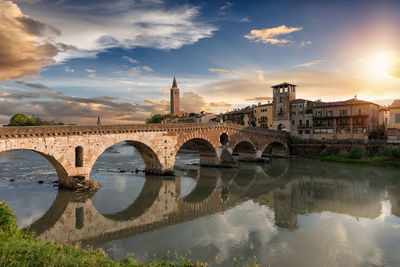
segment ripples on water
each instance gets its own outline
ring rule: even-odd
[[[163,256],[169,251],[190,252],[190,257],[196,260],[206,259],[213,266],[231,266],[233,257],[250,259],[255,252],[262,266],[361,266],[370,265],[400,266],[400,170],[330,163],[307,160],[275,160],[270,164],[243,163],[236,169],[200,168],[198,156],[191,154],[178,154],[175,168],[178,174],[174,177],[164,177],[144,175],[144,164],[139,154],[130,146],[119,144],[106,151],[97,161],[90,177],[101,182],[102,188],[95,194],[76,193],[58,190],[53,184],[57,179],[55,171],[46,160],[34,152],[20,151],[0,153],[0,200],[4,200],[16,210],[18,223],[22,227],[31,226],[43,240],[74,242],[104,248],[111,257],[118,259],[132,253],[137,257],[143,259],[154,253]]]

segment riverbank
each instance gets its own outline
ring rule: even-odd
[[[381,167],[389,167],[400,168],[400,147],[384,146],[378,146],[373,149],[368,150],[364,147],[358,146],[353,146],[346,149],[338,150],[336,148],[332,149],[332,147],[326,147],[318,154],[302,155],[302,157],[324,161],[367,165]]]
[[[305,158],[313,159],[318,160],[329,162],[349,163],[350,164],[359,164],[372,166],[381,167],[389,167],[400,168],[400,160],[394,160],[389,158],[375,157],[370,157],[358,159],[354,159],[341,157],[337,156],[327,156],[323,157],[319,156],[305,156]]]
[[[0,202],[0,266],[136,266],[183,266],[187,267],[192,266],[207,266],[207,263],[199,262],[195,264],[188,259],[182,256],[172,255],[167,259],[159,259],[155,258],[146,263],[141,263],[133,259],[128,257],[121,261],[115,261],[110,259],[103,250],[82,249],[70,244],[50,242],[45,242],[36,238],[30,233],[19,230],[16,221],[14,213],[11,209],[6,206],[5,202]]]

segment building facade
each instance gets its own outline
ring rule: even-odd
[[[400,99],[396,99],[398,100],[394,100],[392,104],[388,107],[389,111],[389,127],[392,128],[400,129]]]
[[[256,127],[269,128],[270,130],[273,126],[273,105],[272,103],[262,104],[260,103],[256,106],[252,106],[253,111],[253,115]]]
[[[378,113],[379,105],[374,103],[360,100],[355,98],[344,101],[330,102],[316,102],[313,109],[313,139],[366,139],[370,130],[378,126]]]
[[[292,137],[293,136],[303,139],[312,139],[313,129],[313,112],[314,102],[309,100],[301,99],[295,99],[290,102],[291,106],[290,112],[291,122],[291,129],[290,133]]]
[[[180,115],[180,90],[177,85],[176,78],[174,77],[172,86],[170,90],[170,113],[174,115]]]
[[[287,83],[287,82],[272,86],[273,92],[273,128],[274,130],[291,132],[290,107],[290,102],[296,98],[296,85]]]
[[[251,107],[246,107],[246,108],[234,110],[235,111],[228,112],[223,115],[223,121],[226,122],[242,125],[250,126],[254,126],[254,122],[253,111]]]
[[[387,128],[390,127],[390,112],[388,107],[380,107],[378,111],[378,117],[379,117],[378,121],[379,125],[385,124]]]

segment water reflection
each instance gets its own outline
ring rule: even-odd
[[[299,228],[298,216],[307,214],[329,212],[349,215],[356,218],[378,218],[382,213],[382,200],[387,200],[391,207],[392,214],[399,216],[400,186],[393,173],[384,169],[377,169],[377,173],[356,168],[361,175],[354,175],[354,170],[350,172],[337,169],[336,165],[327,164],[322,166],[311,161],[297,161],[277,160],[272,165],[242,164],[239,169],[226,169],[204,168],[188,171],[186,179],[192,179],[196,184],[192,191],[181,198],[181,185],[182,177],[164,179],[154,176],[147,176],[140,193],[133,202],[123,209],[113,213],[100,213],[93,204],[91,194],[78,194],[66,191],[60,191],[51,207],[42,218],[32,224],[31,228],[44,240],[79,242],[85,245],[98,245],[115,239],[124,238],[220,212],[236,206],[249,200],[272,209],[274,214],[274,225],[293,231]],[[309,171],[317,166],[317,170]]]
[[[103,186],[96,194],[75,193],[68,191],[58,191],[50,182],[57,178],[53,175],[42,184],[32,183],[28,186],[28,179],[21,179],[22,182],[0,182],[1,197],[15,206],[22,226],[29,225],[44,240],[63,241],[104,248],[112,258],[121,258],[134,251],[136,257],[142,258],[145,253],[165,255],[168,250],[184,253],[190,249],[195,260],[204,258],[208,261],[218,254],[215,265],[231,266],[233,257],[241,256],[250,257],[254,251],[250,248],[253,243],[261,265],[298,266],[351,265],[379,265],[398,266],[400,262],[398,250],[400,239],[400,183],[398,169],[379,168],[304,160],[273,159],[272,164],[241,163],[239,168],[225,169],[196,167],[197,157],[187,154],[181,156],[175,177],[150,176],[134,169],[143,167],[139,155],[130,147],[122,145],[115,151],[110,151],[100,158],[92,172],[92,178],[100,181]],[[0,165],[15,170],[12,163],[3,160]]]

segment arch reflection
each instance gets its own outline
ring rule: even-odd
[[[179,175],[171,179],[148,180],[138,198],[128,208],[114,214],[102,215],[95,208],[90,200],[91,196],[60,192],[52,206],[46,214],[31,226],[32,230],[36,231],[41,238],[48,240],[75,242],[93,246],[112,240],[124,238],[224,211],[250,199],[261,205],[270,207],[274,212],[274,224],[279,227],[294,230],[302,227],[299,223],[299,216],[314,213],[329,212],[348,215],[357,218],[377,218],[382,210],[382,200],[389,200],[392,205],[392,213],[399,216],[400,184],[389,177],[377,179],[370,175],[354,177],[354,172],[342,172],[340,177],[331,173],[338,167],[324,163],[319,170],[312,172],[315,163],[292,160],[285,162],[273,161],[271,165],[252,165],[254,170],[242,164],[239,170],[203,168],[189,172],[190,177],[197,181],[196,187],[185,197],[180,197],[181,184]]]

